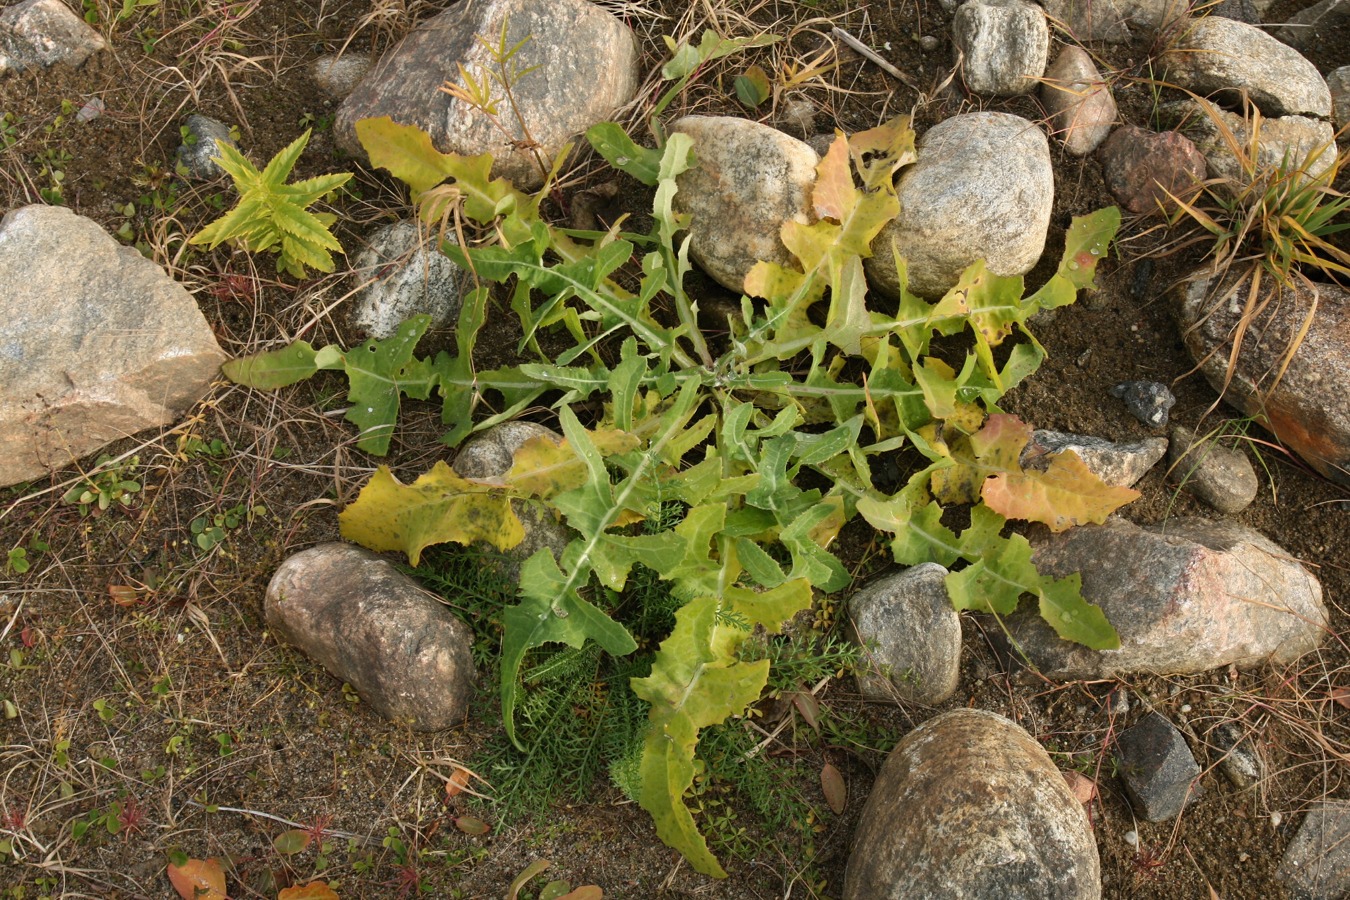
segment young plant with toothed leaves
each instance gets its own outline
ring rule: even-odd
[[[451,210],[497,235],[490,246],[442,245],[445,252],[483,281],[511,284],[510,303],[523,328],[519,351],[536,361],[490,371],[476,371],[471,360],[490,296],[486,286],[469,293],[457,329],[457,353],[417,360],[412,350],[427,321],[411,320],[399,336],[358,353],[299,344],[232,363],[227,373],[242,383],[274,388],[328,368],[346,368],[359,403],[365,437],[388,437],[402,392],[420,398],[441,395],[447,444],[544,403],[556,413],[563,436],[533,438],[518,449],[509,472],[494,479],[463,479],[442,462],[408,486],[382,467],[340,517],[343,536],[374,549],[403,551],[413,562],[434,543],[484,541],[505,550],[524,535],[511,501],[542,503],[559,512],[576,536],[561,555],[538,551],[521,568],[519,602],[503,611],[501,698],[505,729],[514,741],[522,663],[534,647],[593,643],[619,657],[638,650],[613,608],[637,563],[661,575],[681,604],[646,676],[631,679],[632,691],[650,706],[638,771],[640,805],[652,815],[659,835],[702,873],[724,876],[686,805],[700,730],[742,714],[761,697],[771,665],[749,640],[759,625],[771,635],[813,602],[814,592],[845,589],[851,576],[829,548],[843,526],[858,515],[893,537],[893,555],[906,566],[933,560],[949,567],[948,592],[957,607],[1008,615],[1029,594],[1059,635],[1100,649],[1119,640],[1100,610],[1083,601],[1077,576],[1055,581],[1036,572],[1027,540],[1005,531],[1008,518],[1039,521],[1056,530],[1103,519],[1136,493],[1103,485],[1074,455],[1060,456],[1044,471],[1023,470],[1018,460],[1031,428],[998,408],[999,398],[1038,368],[1045,353],[1025,326],[1032,313],[1069,304],[1089,284],[1120,222],[1114,207],[1073,221],[1057,273],[1026,297],[1022,278],[992,275],[980,261],[936,304],[904,292],[896,309],[868,308],[862,262],[879,230],[898,213],[895,173],[916,158],[906,116],[851,137],[839,134],[818,166],[811,224],[786,223],[781,235],[800,267],[757,263],[727,337],[705,333],[684,280],[690,269],[685,219],[673,210],[678,175],[697,164],[690,137],[672,133],[659,150],[640,147],[611,122],[592,127],[586,137],[611,164],[655,188],[652,232],[577,236],[547,222],[539,209],[550,185],[532,197],[489,175],[492,159],[439,153],[424,132],[380,118],[359,122],[356,129],[373,162],[408,183],[424,219],[437,222]],[[898,492],[886,493],[873,481],[872,463],[904,452],[919,463]],[[942,520],[946,506],[972,503],[969,526],[957,534]],[[634,527],[674,507],[676,524],[664,531]],[[593,397],[603,399],[603,414],[585,423],[576,410]],[[538,339],[546,331],[566,348],[546,356]],[[379,379],[360,367],[384,354]],[[969,350],[943,340],[965,334]]]

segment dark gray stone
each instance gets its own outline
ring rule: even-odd
[[[94,53],[106,48],[106,40],[59,0],[22,0],[0,11],[0,77],[10,70],[18,72],[36,68],[46,68],[61,62],[78,68]]]
[[[1044,749],[1021,726],[987,711],[960,709],[933,718],[906,736],[887,758],[862,813],[845,874],[844,900],[945,900],[956,897],[996,900],[1095,900],[1101,896],[1099,858],[1086,813]]]
[[[1326,80],[1332,96],[1334,125],[1337,130],[1350,133],[1350,64],[1336,69],[1327,76]]]
[[[1220,16],[1253,25],[1259,25],[1261,21],[1261,12],[1252,0],[1221,0],[1208,8],[1207,14],[1211,16]]]
[[[1190,0],[1043,0],[1046,11],[1056,22],[1061,24],[1077,42],[1126,43],[1139,36],[1156,33],[1166,28],[1172,27],[1188,14],[1191,6]]]
[[[951,28],[954,51],[962,61],[962,76],[968,89],[975,93],[996,96],[1016,96],[1034,91],[1046,69],[1049,44],[1049,29],[1045,14],[1041,7],[1027,0],[967,0],[956,12]]]
[[[438,249],[436,233],[424,234],[415,221],[402,221],[382,228],[372,235],[368,245],[354,260],[355,275],[364,286],[356,296],[350,315],[353,326],[366,336],[382,339],[393,336],[402,322],[415,315],[431,315],[431,328],[443,327],[457,318],[462,302],[461,288],[466,274]],[[455,241],[454,231],[447,231],[446,240]]]
[[[1174,395],[1166,385],[1158,382],[1134,381],[1117,383],[1110,390],[1111,395],[1124,401],[1130,412],[1140,421],[1153,427],[1162,427],[1168,423],[1169,412],[1176,402]]]
[[[1067,451],[1075,453],[1084,463],[1088,469],[1106,484],[1115,487],[1132,487],[1167,453],[1168,441],[1164,438],[1152,438],[1126,443],[1115,443],[1096,437],[1037,429],[1021,454],[1020,462],[1023,467],[1045,471],[1054,455]]]
[[[445,605],[382,557],[353,545],[330,542],[293,555],[278,568],[265,594],[265,615],[269,628],[338,678],[350,684],[375,712],[388,719],[411,720],[415,731],[438,731],[464,722],[476,677],[471,655],[472,631]]]
[[[1233,664],[1241,667],[1289,663],[1320,646],[1326,635],[1328,615],[1317,579],[1285,550],[1253,530],[1229,521],[1178,518],[1145,529],[1115,516],[1102,525],[1081,526],[1056,535],[1038,528],[1029,535],[1035,565],[1043,575],[1060,578],[1081,574],[1083,598],[1099,606],[1120,635],[1120,648],[1098,651],[1060,639],[1031,604],[1004,620],[1012,639],[1044,676],[1058,680],[1107,679],[1133,674],[1193,674]]]
[[[1233,721],[1217,727],[1209,736],[1215,750],[1220,754],[1218,765],[1231,784],[1240,790],[1248,789],[1258,783],[1263,776],[1264,765],[1253,738],[1242,726]]]
[[[221,155],[220,145],[228,145],[238,151],[238,146],[228,126],[212,118],[194,114],[187,117],[183,122],[187,132],[184,142],[178,147],[177,158],[189,177],[199,180],[211,180],[227,173],[214,160]]]
[[[1197,435],[1189,429],[1179,426],[1173,429],[1169,456],[1172,478],[1215,510],[1228,515],[1239,513],[1253,502],[1259,488],[1259,481],[1251,461],[1240,449],[1224,447],[1213,437],[1197,442]]]
[[[1202,772],[1180,732],[1164,717],[1156,712],[1150,712],[1137,723],[1121,733],[1117,739],[1116,760],[1130,801],[1137,815],[1152,823],[1177,817],[1186,805],[1198,799],[1202,790],[1196,781]]]
[[[1294,900],[1337,900],[1350,893],[1350,803],[1340,800],[1325,800],[1311,805],[1295,837],[1289,844],[1276,876],[1287,885]]]
[[[1276,38],[1292,47],[1299,49],[1316,46],[1323,36],[1345,20],[1350,17],[1350,0],[1321,0],[1297,13],[1284,25],[1273,32]]]
[[[0,222],[0,424],[0,487],[43,476],[117,439],[173,423],[206,394],[226,358],[191,295],[159,267],[132,248],[122,246],[95,222],[61,207],[34,205],[11,210]]]
[[[366,158],[355,131],[357,120],[382,116],[427,130],[438,150],[466,155],[493,154],[493,173],[527,189],[542,185],[547,167],[568,142],[592,125],[609,118],[635,95],[638,85],[638,43],[633,31],[599,5],[582,0],[486,0],[459,3],[426,21],[372,68],[339,106],[333,131],[339,147],[357,158]],[[440,89],[445,83],[463,85],[459,67],[483,80],[497,68],[486,45],[498,42],[504,21],[509,23],[505,37],[507,47],[524,42],[510,64],[525,73],[512,84],[515,108],[502,98],[502,88],[493,85],[499,108],[498,122]],[[528,136],[519,122],[528,124]]]
[[[1345,373],[1350,371],[1350,291],[1329,283],[1278,287],[1273,278],[1265,278],[1257,303],[1258,313],[1251,317],[1231,378],[1227,372],[1233,336],[1244,307],[1249,281],[1232,276],[1218,286],[1203,272],[1174,289],[1171,298],[1185,346],[1214,390],[1225,390],[1224,399],[1264,426],[1326,478],[1350,485],[1350,390],[1346,389]]]
[[[959,683],[961,643],[960,619],[949,600],[944,581],[948,570],[932,562],[873,579],[850,597],[848,604],[854,638],[868,650],[868,670],[858,675],[859,690],[866,700],[889,701],[898,698],[930,705],[944,701],[956,691]]]

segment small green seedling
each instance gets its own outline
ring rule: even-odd
[[[125,507],[133,506],[143,485],[132,477],[139,463],[139,456],[134,456],[127,460],[104,469],[112,460],[107,456],[100,456],[95,465],[95,474],[87,476],[64,494],[64,502],[79,505],[81,516],[89,516],[96,507],[101,514],[115,504]]]

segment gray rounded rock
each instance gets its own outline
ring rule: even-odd
[[[369,55],[358,53],[348,53],[340,55],[328,55],[315,60],[310,69],[311,77],[323,92],[335,100],[343,99],[351,93],[355,87],[371,68],[373,61]]]
[[[356,297],[350,316],[353,326],[367,336],[382,339],[392,336],[403,321],[415,315],[425,314],[432,317],[431,328],[445,325],[456,318],[461,308],[461,287],[465,273],[437,248],[435,236],[421,233],[416,222],[405,220],[382,228],[372,236],[366,249],[357,256],[354,263],[358,278],[364,286]],[[446,239],[454,241],[453,233],[447,232]]]
[[[677,212],[691,216],[689,255],[707,274],[732,291],[743,292],[745,277],[756,262],[761,260],[792,268],[797,262],[781,241],[781,228],[787,220],[808,224],[811,220],[810,198],[820,157],[808,144],[766,125],[735,117],[686,116],[676,121],[669,130],[691,136],[698,165],[678,176],[674,206]]]
[[[492,173],[526,189],[541,186],[548,166],[567,143],[590,126],[613,116],[638,91],[638,39],[624,23],[597,4],[581,0],[487,0],[458,3],[423,23],[371,69],[340,105],[333,128],[338,147],[358,158],[366,158],[354,127],[360,119],[383,116],[427,131],[438,150],[464,155],[493,154]],[[505,46],[521,45],[510,64],[523,73],[512,85],[514,108],[501,98],[501,89],[493,85],[500,106],[497,120],[440,89],[447,83],[463,85],[460,67],[484,80],[497,67],[490,54],[506,23]],[[528,124],[528,135],[519,122]]]
[[[1095,900],[1101,896],[1099,858],[1087,814],[1044,749],[1022,727],[990,711],[959,709],[933,718],[906,736],[888,756],[862,813],[845,875],[844,900],[935,900],[959,897],[971,900]]]
[[[1054,179],[1047,138],[1035,124],[1018,116],[992,111],[953,116],[930,129],[916,142],[918,161],[902,173],[897,188],[901,204],[901,214],[882,229],[872,244],[873,256],[864,261],[871,286],[890,296],[899,296],[899,282],[892,246],[908,261],[908,290],[922,297],[938,298],[956,284],[962,272],[976,260],[984,258],[990,271],[999,275],[1023,275],[1035,265],[1043,252],[1054,198]]]
[[[21,72],[35,68],[47,68],[59,62],[78,68],[94,53],[107,48],[105,39],[59,0],[22,0],[0,10],[0,77],[10,70]]]
[[[996,96],[1015,96],[1033,92],[1045,72],[1049,45],[1049,29],[1045,13],[1040,6],[1027,0],[967,0],[956,12],[952,25],[952,38],[955,52],[962,61],[965,85],[974,93]]]
[[[559,442],[563,439],[557,432],[538,424],[525,421],[509,421],[494,426],[466,440],[459,450],[451,467],[462,478],[489,479],[506,474],[512,466],[515,453],[528,441],[539,438]],[[553,509],[542,502],[512,499],[512,508],[524,527],[525,536],[519,544],[504,553],[502,557],[502,572],[513,578],[518,577],[521,565],[539,549],[547,549],[558,559],[575,535],[559,518]]]
[[[1022,452],[1020,462],[1024,469],[1045,471],[1055,455],[1068,451],[1078,456],[1089,470],[1106,484],[1115,487],[1132,487],[1167,453],[1168,441],[1164,438],[1152,438],[1126,443],[1115,443],[1097,437],[1037,429]]]
[[[416,731],[438,731],[463,723],[476,678],[471,655],[472,631],[443,604],[384,559],[364,549],[343,543],[322,544],[288,558],[277,570],[267,588],[264,605],[268,628],[349,685],[374,711],[387,719],[410,720]]]
[[[849,598],[848,605],[854,638],[868,650],[868,671],[858,675],[859,690],[866,700],[886,701],[900,698],[932,706],[950,697],[958,688],[961,646],[960,618],[950,603],[944,581],[948,570],[935,563],[927,563],[872,580]]]
[[[1179,426],[1173,429],[1169,458],[1173,479],[1218,512],[1233,515],[1247,508],[1254,500],[1259,488],[1258,478],[1250,459],[1240,449],[1222,446],[1214,439],[1198,441],[1195,431]]]
[[[238,144],[231,133],[230,128],[223,123],[209,117],[194,114],[186,117],[184,124],[186,131],[184,142],[177,149],[177,159],[191,178],[199,180],[210,180],[226,174],[225,170],[214,160],[222,155],[221,146],[225,144],[238,151]]]

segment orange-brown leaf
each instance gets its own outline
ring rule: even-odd
[[[171,884],[183,900],[226,900],[226,881],[219,859],[212,858],[207,860],[189,859],[180,866],[170,863],[167,867],[167,874]]]
[[[446,783],[446,795],[447,799],[453,798],[462,792],[468,785],[472,776],[468,770],[461,767],[456,767],[449,777]]]
[[[339,895],[324,881],[315,881],[306,885],[290,887],[280,891],[276,900],[339,900]]]
[[[841,774],[837,768],[830,763],[826,763],[821,772],[821,787],[828,805],[836,815],[841,815],[846,808],[847,796],[847,787]]]
[[[857,202],[857,192],[853,182],[849,159],[848,140],[840,133],[836,137],[825,156],[817,166],[817,178],[812,197],[816,217],[829,218],[841,223],[847,218]]]

